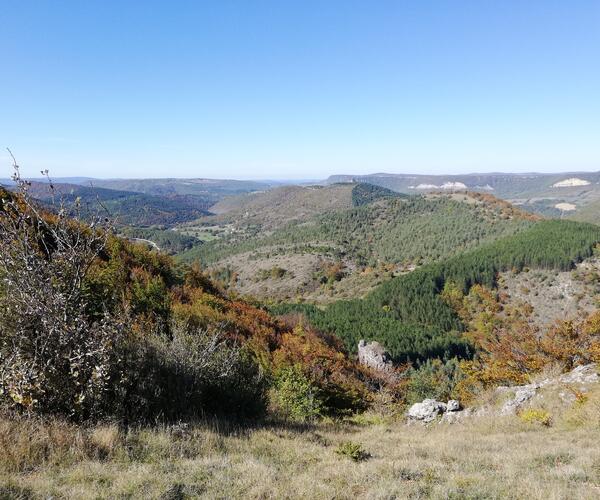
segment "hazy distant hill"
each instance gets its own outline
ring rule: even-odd
[[[385,187],[399,192],[414,193],[441,190],[455,191],[460,190],[486,191],[503,198],[526,198],[549,192],[561,197],[566,193],[572,194],[600,189],[600,172],[570,172],[554,174],[534,173],[498,173],[454,175],[412,175],[379,173],[360,176],[344,175],[333,175],[327,179],[326,183],[349,182],[365,182]]]
[[[272,189],[268,191],[230,197],[224,199],[213,206],[213,213],[218,214],[237,212],[243,213],[247,212],[259,214],[266,210],[270,210],[276,212],[282,209],[290,212],[300,210],[299,216],[304,215],[304,211],[314,213],[333,208],[343,208],[351,206],[351,192],[353,187],[350,183],[343,185],[333,185],[329,187],[315,186],[304,187],[300,186],[285,186]],[[328,196],[323,196],[326,190]]]
[[[560,196],[565,192],[572,193],[599,189],[600,177],[600,172],[567,172],[555,174],[526,173],[522,174],[500,173],[453,175],[415,175],[393,174],[345,175],[332,175],[327,179],[326,183],[347,182],[366,182],[404,193],[413,193],[442,190],[455,191],[466,189],[472,191],[486,191],[503,198],[511,198],[530,197],[541,192],[552,192]]]
[[[85,177],[65,177],[51,180],[56,184],[78,185],[85,187],[103,188],[118,191],[132,192],[158,196],[189,195],[200,196],[214,204],[216,202],[226,196],[262,191],[281,185],[281,182],[273,181],[251,181],[224,179],[180,179],[176,178],[140,179],[96,179]],[[11,178],[0,179],[0,184],[9,187],[15,185]],[[46,178],[29,178],[33,182],[43,184],[47,183]]]
[[[82,184],[90,182],[94,180],[94,179],[87,177],[63,177],[61,178],[53,179],[53,181],[62,184]],[[14,181],[10,178],[0,178],[0,185],[7,186],[14,186]],[[40,177],[38,178],[30,178],[29,180],[33,182],[46,183],[49,181],[46,178]]]
[[[39,182],[32,182],[30,188],[31,195],[46,203],[51,203],[53,196],[57,202],[61,198],[70,203],[79,198],[83,206],[92,210],[108,211],[111,215],[117,217],[118,224],[122,225],[145,226],[168,226],[192,220],[209,213],[208,209],[212,203],[212,199],[198,196],[184,195],[155,196],[134,192],[116,190],[72,184],[54,183],[54,193],[50,191],[48,184]]]
[[[398,192],[415,194],[436,191],[456,192],[466,190],[470,191],[487,192],[516,204],[529,211],[551,217],[562,217],[566,212],[575,212],[587,205],[600,199],[600,172],[567,172],[554,174],[532,173],[500,173],[453,175],[412,175],[380,173],[360,176],[342,175],[335,175],[328,178],[326,183],[351,182],[376,184]]]
[[[163,179],[121,179],[95,180],[94,184],[99,187],[144,193],[154,195],[190,195],[213,196],[215,201],[226,195],[231,195],[268,189],[273,185],[267,182],[213,179],[183,179],[165,178]]]

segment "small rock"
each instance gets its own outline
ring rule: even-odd
[[[449,412],[456,412],[460,410],[460,404],[458,400],[449,400],[447,403],[446,407],[446,411]]]
[[[461,411],[453,411],[447,410],[442,416],[439,423],[456,423],[464,421],[464,419],[473,416],[475,413],[474,409],[468,408]]]

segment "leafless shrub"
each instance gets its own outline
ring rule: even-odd
[[[29,183],[21,178],[19,167],[15,160],[13,179],[16,185],[16,194],[1,193],[0,203],[0,399],[5,405],[30,412],[37,411],[66,414],[76,418],[87,417],[97,408],[108,383],[110,359],[120,331],[120,323],[106,313],[92,317],[86,313],[87,308],[84,281],[90,267],[106,245],[110,227],[99,217],[84,224],[76,211],[69,210],[69,216],[63,202],[55,201],[55,214],[49,215],[40,211],[28,192]],[[54,193],[54,187],[48,178],[48,188]]]

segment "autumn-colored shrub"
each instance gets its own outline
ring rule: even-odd
[[[368,392],[365,384],[361,379],[361,373],[357,365],[344,354],[340,341],[333,337],[323,336],[311,329],[299,324],[290,332],[282,333],[280,344],[273,354],[273,364],[275,372],[287,366],[297,365],[306,377],[313,383],[320,388],[326,412],[333,414],[343,414],[366,407]]]
[[[80,225],[78,221],[69,219],[61,211],[56,215],[46,215],[40,212],[28,195],[28,183],[20,179],[17,168],[14,178],[20,191],[17,195],[4,194],[0,198],[0,274],[2,281],[0,288],[0,402],[4,407],[25,412],[61,413],[79,420],[101,413],[107,389],[110,383],[110,369],[117,359],[115,350],[126,322],[121,316],[100,309],[93,315],[88,312],[90,302],[83,284],[89,268],[106,247],[107,234],[96,227]]]
[[[206,412],[233,415],[256,416],[264,409],[267,384],[272,382],[282,401],[295,416],[306,418],[321,414],[344,415],[367,407],[371,391],[380,388],[383,383],[351,359],[337,339],[300,325],[288,325],[251,303],[228,296],[197,267],[176,267],[171,257],[113,236],[109,230],[89,226],[88,219],[72,220],[66,216],[71,210],[53,215],[39,210],[24,190],[21,197],[0,191],[3,212],[0,216],[0,274],[3,279],[0,289],[0,403],[13,409],[64,414],[77,419],[109,416],[131,420],[196,418]],[[342,264],[334,264],[327,271],[329,278],[338,279]]]
[[[110,416],[127,421],[175,420],[219,413],[229,417],[258,415],[265,410],[266,381],[250,350],[240,346],[240,339],[252,337],[251,320],[244,318],[246,329],[231,327],[229,312],[234,310],[223,297],[204,290],[212,290],[194,268],[190,270],[186,286],[184,278],[178,277],[169,258],[111,236],[109,232],[86,226],[84,222],[41,212],[29,198],[23,182],[20,196],[4,195],[0,215],[0,274],[4,277],[0,294],[0,401],[3,407],[24,412],[61,414],[77,420]],[[173,322],[174,305],[193,296],[200,310],[199,322]],[[176,291],[187,286],[188,294]]]
[[[443,295],[445,300],[456,310],[467,327],[466,338],[476,346],[477,353],[473,360],[462,361],[460,365],[465,378],[458,383],[457,390],[463,399],[469,400],[481,389],[497,385],[529,383],[531,376],[549,365],[560,365],[567,371],[577,365],[600,361],[600,312],[596,312],[580,322],[560,321],[545,330],[529,320],[532,310],[528,304],[519,304],[509,307],[501,302],[501,298],[493,291],[480,286],[473,286],[466,296],[450,284],[446,284]]]

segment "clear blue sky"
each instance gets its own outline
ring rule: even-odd
[[[334,173],[406,172],[451,173],[478,171],[600,170],[600,0],[447,1],[232,1],[48,1],[3,0],[0,11],[0,145],[11,147],[29,175],[46,166],[54,176],[135,177],[321,178]],[[9,165],[6,155],[0,151],[1,165]]]

